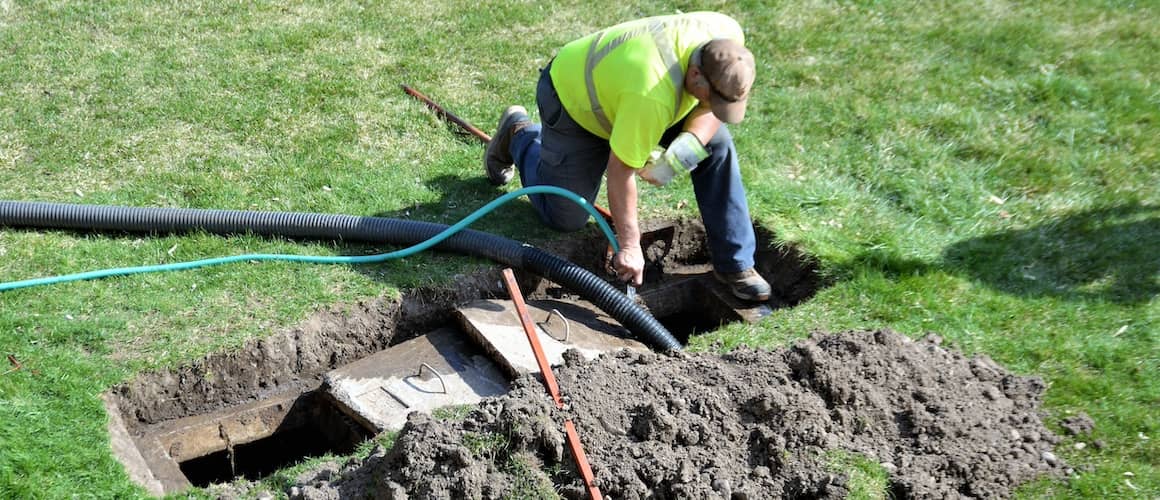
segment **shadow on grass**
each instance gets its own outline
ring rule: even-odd
[[[424,181],[424,186],[434,194],[428,202],[414,204],[400,209],[373,213],[374,217],[440,224],[448,226],[456,224],[508,191],[491,185],[484,176],[482,168],[464,175],[443,175]],[[451,276],[491,261],[475,255],[438,250],[439,246],[412,256],[377,264],[352,266],[355,270],[377,281],[389,281],[393,285],[403,287],[415,287],[441,283],[440,276]],[[556,232],[541,224],[531,204],[523,196],[495,208],[465,228],[491,234],[538,247],[560,237],[563,233]],[[347,255],[361,255],[399,250],[400,246],[384,244],[354,243],[341,243],[340,252]]]
[[[944,249],[940,260],[934,263],[900,258],[879,252],[864,253],[846,266],[850,271],[867,268],[877,269],[894,276],[923,274],[935,270],[962,276],[1010,294],[1029,297],[1056,297],[1071,300],[1100,300],[1123,304],[1146,303],[1160,292],[1160,207],[1131,204],[1116,207],[1072,213],[1033,227],[1000,232],[960,241]]]
[[[436,194],[435,201],[413,205],[403,209],[377,213],[373,216],[439,223],[449,225],[457,223],[496,198],[504,195],[507,191],[490,185],[484,176],[481,168],[467,176],[451,175],[441,175],[424,182],[425,187]],[[482,231],[504,233],[515,239],[523,238],[520,232],[530,233],[531,238],[542,238],[554,234],[541,225],[533,209],[525,197],[507,202],[468,227]]]
[[[1008,293],[1034,297],[1047,296],[1081,300],[1103,300],[1125,304],[1135,304],[1149,301],[1160,292],[1160,207],[1134,204],[1075,213],[1032,228],[1003,232],[959,242],[947,248],[943,253],[942,266]]]

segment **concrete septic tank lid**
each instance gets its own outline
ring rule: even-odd
[[[454,329],[442,328],[341,367],[328,373],[324,379],[324,389],[336,402],[341,409],[366,426],[379,432],[401,429],[409,413],[415,411],[427,412],[442,407],[477,403],[484,397],[505,394],[508,389],[507,379],[477,346],[471,345],[466,337]]]
[[[557,367],[563,363],[562,354],[569,349],[576,349],[587,359],[593,359],[603,353],[624,348],[644,352],[650,350],[647,346],[630,338],[630,333],[588,302],[557,300],[528,301],[528,313],[537,323],[536,332],[550,364]],[[486,350],[513,378],[529,372],[538,373],[539,369],[513,303],[509,300],[477,300],[458,308],[456,312],[462,329]]]

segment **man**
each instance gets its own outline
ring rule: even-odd
[[[768,301],[771,287],[754,269],[755,239],[732,137],[724,124],[741,122],[755,74],[753,55],[743,46],[744,36],[737,22],[724,14],[700,12],[640,19],[608,28],[566,44],[542,72],[536,91],[542,125],[532,123],[524,107],[511,105],[501,116],[496,134],[486,148],[484,162],[489,180],[498,186],[510,182],[517,168],[524,186],[551,185],[571,190],[591,202],[595,199],[603,176],[607,175],[608,202],[621,250],[612,259],[618,278],[639,286],[643,279],[644,262],[637,216],[637,176],[656,185],[664,185],[676,175],[690,175],[708,239],[714,273],[736,296],[749,301]],[[549,195],[533,195],[530,200],[544,223],[563,232],[584,227],[590,214],[567,199]],[[663,154],[652,153],[657,144],[666,148]]]

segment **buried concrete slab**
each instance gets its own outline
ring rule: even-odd
[[[114,430],[117,423],[123,426],[119,418],[110,421],[110,430],[113,438],[114,450],[132,477],[154,494],[179,492],[194,486],[178,465],[185,460],[194,459],[226,449],[232,446],[268,437],[281,425],[298,394],[292,393],[221,411],[162,422],[131,438],[134,445],[131,449],[117,444],[120,433]],[[106,405],[114,404],[111,398],[106,398]]]
[[[594,359],[603,353],[621,349],[647,352],[650,348],[639,342],[631,339],[628,332],[603,312],[586,302],[569,300],[534,300],[527,303],[529,315],[537,322],[536,332],[549,363],[553,366],[563,365],[563,352],[575,348],[587,359]],[[478,342],[507,373],[513,377],[540,371],[513,303],[506,300],[477,300],[457,308],[456,314],[464,331]]]
[[[371,436],[366,430],[337,409],[325,395],[316,390],[291,399],[284,399],[279,403],[268,401],[259,403],[251,411],[223,421],[217,426],[218,436],[224,441],[225,449],[181,462],[180,468],[190,482],[197,486],[226,482],[238,477],[257,479],[306,458],[327,453],[348,453]],[[246,434],[261,435],[271,432],[267,437],[247,441],[242,439]],[[170,453],[175,453],[171,444]]]
[[[118,407],[109,406],[110,417],[117,413],[136,450],[129,446],[117,454],[128,470],[144,470],[133,478],[154,493],[158,482],[168,494],[197,483],[184,477],[189,462],[212,459],[221,462],[222,450],[178,464],[168,455],[175,450],[187,458],[198,445],[160,441],[156,433],[179,420],[219,412],[244,414],[283,393],[301,395],[315,390],[317,397],[306,398],[366,430],[385,429],[388,424],[374,425],[369,418],[333,401],[340,397],[317,389],[327,376],[334,383],[349,363],[384,349],[392,350],[439,328],[454,325],[457,305],[504,294],[495,268],[457,276],[452,284],[408,290],[398,299],[381,298],[320,311],[303,324],[252,342],[240,350],[217,353],[175,369],[140,374],[107,393]],[[766,304],[740,304],[713,280],[703,230],[696,220],[676,220],[642,225],[647,262],[644,286],[638,289],[638,301],[681,341],[734,321],[756,321],[773,309],[792,306],[810,297],[822,284],[812,259],[791,247],[771,245],[772,234],[757,226],[759,242],[755,265],[774,287],[774,298]],[[443,396],[450,368],[432,365],[445,379],[443,383],[408,354],[396,360],[368,361],[364,364],[400,368],[377,385],[377,393],[368,389],[372,376],[348,371],[348,392],[389,399],[384,404],[410,407],[395,414],[402,418],[422,401]],[[541,323],[541,342],[546,346],[565,336],[558,315],[547,321],[551,309],[559,309],[572,328],[567,345],[581,337],[574,324],[586,315],[602,318],[599,333],[627,337],[625,330],[599,311],[577,312],[559,304],[579,299],[576,293],[541,277],[526,275],[522,278],[534,320]],[[548,249],[610,281],[603,259],[607,241],[592,237],[547,243]],[[225,446],[220,424],[208,423],[197,431],[216,446]],[[504,388],[478,394],[498,395],[506,392],[507,378],[514,369],[492,366],[496,383]],[[467,358],[473,363],[487,356],[462,332],[456,331],[456,338],[480,356]],[[529,348],[514,312],[508,316],[518,335],[512,336],[524,350]],[[227,423],[223,428],[233,441],[247,426]],[[338,443],[309,457],[343,450],[348,443]],[[210,482],[227,482],[249,476],[239,473]],[[577,341],[574,347],[582,351],[589,346]],[[366,379],[362,388],[355,385],[356,378]]]
[[[131,477],[153,494],[180,492],[192,486],[203,486],[239,476],[254,479],[324,449],[350,451],[370,434],[337,412],[316,392],[303,393],[289,391],[265,399],[205,414],[167,421],[130,433],[120,418],[110,418],[109,427],[114,451]],[[105,396],[110,415],[120,413],[113,398]]]
[[[106,392],[101,395],[109,420],[107,428],[110,435],[110,444],[114,454],[121,462],[130,478],[135,482],[145,488],[150,495],[157,496],[163,495],[166,490],[166,486],[156,475],[142,454],[126,427],[115,398]],[[170,488],[187,487],[188,483],[175,465],[173,469],[181,480],[174,484]]]
[[[434,409],[456,405],[475,404],[485,397],[501,395],[508,391],[507,379],[478,347],[474,346],[456,329],[442,328],[331,371],[324,378],[323,388],[336,402],[338,407],[368,428],[380,431],[401,429],[406,422],[407,414],[413,411],[429,412]]]

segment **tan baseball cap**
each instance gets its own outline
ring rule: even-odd
[[[710,105],[715,116],[723,122],[734,124],[743,121],[750,90],[755,79],[755,64],[753,54],[740,43],[731,39],[715,39],[702,46],[700,57],[700,68],[711,86]]]

